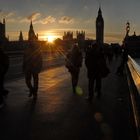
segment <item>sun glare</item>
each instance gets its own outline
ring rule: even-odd
[[[55,37],[50,35],[48,35],[47,38],[48,42],[52,43],[55,39]]]

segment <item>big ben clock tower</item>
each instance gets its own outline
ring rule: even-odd
[[[102,16],[102,12],[100,8],[99,7],[98,14],[98,15],[96,19],[96,41],[99,46],[103,46],[104,40],[104,21]]]

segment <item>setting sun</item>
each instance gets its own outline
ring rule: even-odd
[[[55,37],[51,35],[48,35],[47,38],[48,42],[52,42],[51,43],[55,40]]]

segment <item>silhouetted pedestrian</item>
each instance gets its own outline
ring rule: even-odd
[[[117,69],[117,72],[116,73],[121,76],[124,74],[124,68],[128,60],[128,51],[126,47],[123,47],[122,49],[121,62]]]
[[[30,46],[26,49],[24,53],[23,64],[23,70],[25,74],[25,79],[27,86],[28,87],[30,91],[29,96],[30,98],[33,94],[33,96],[36,100],[37,95],[39,80],[39,73],[41,72],[42,66],[42,56],[40,48],[37,44],[38,43],[34,41],[30,41]],[[32,80],[33,78],[33,82],[32,84]]]
[[[9,58],[7,54],[5,53],[4,52],[0,47],[0,106],[1,108],[4,104],[4,101],[3,96],[6,96],[7,95],[9,91],[5,89],[4,84],[4,82],[5,76],[8,70],[9,66]]]
[[[80,68],[82,66],[82,62],[83,56],[82,58],[82,53],[78,45],[76,44],[74,44],[74,45],[70,51],[68,53],[66,57],[66,68],[67,66],[69,73],[70,71],[72,83],[73,93],[76,93],[76,88],[78,83]]]
[[[96,44],[91,45],[88,49],[87,48],[85,59],[85,64],[87,68],[88,82],[88,95],[87,99],[91,102],[94,95],[94,85],[95,85],[94,83],[96,82],[96,86],[97,96],[98,100],[101,96],[101,81],[102,77],[108,76],[106,75],[109,73],[109,69],[107,68],[106,63],[103,52],[102,51],[101,47],[100,47]]]
[[[113,53],[112,48],[109,48],[107,54],[107,56],[109,64],[111,64],[111,63],[113,59]]]

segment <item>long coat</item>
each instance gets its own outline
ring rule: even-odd
[[[68,69],[70,73],[71,71],[71,73],[79,71],[79,70],[82,65],[82,59],[83,59],[81,50],[76,46],[77,47],[73,47],[71,51],[67,53],[69,54],[66,55],[66,66]]]
[[[24,53],[23,62],[23,71],[26,72],[30,71],[32,72],[39,73],[41,71],[42,67],[42,62],[43,64],[42,59],[42,55],[40,49],[36,47],[30,47],[26,49]]]
[[[89,48],[86,52],[85,60],[85,64],[87,68],[88,76],[88,78],[101,77],[102,77],[102,70],[104,67],[105,61],[104,56],[101,50],[97,48]]]

